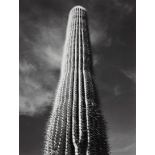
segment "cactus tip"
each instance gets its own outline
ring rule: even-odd
[[[77,5],[75,6],[71,9],[71,11],[78,8],[79,9],[84,10],[82,11],[86,11],[86,8],[82,7],[84,6]]]

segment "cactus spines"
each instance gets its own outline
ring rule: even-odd
[[[107,140],[105,129],[105,124],[98,106],[98,102],[96,94],[96,91],[92,75],[92,68],[91,51],[87,19],[87,14],[86,9],[80,6],[76,6],[70,11],[65,42],[63,59],[60,78],[57,90],[53,109],[50,116],[47,129],[46,136],[45,144],[44,155],[109,155]]]

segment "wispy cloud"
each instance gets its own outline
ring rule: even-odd
[[[34,67],[31,63],[26,63],[28,62],[24,61],[20,63],[19,66],[19,71],[23,72],[24,73],[29,73],[35,71],[36,71],[35,65]]]
[[[36,36],[35,41],[33,45],[32,52],[34,52],[35,56],[40,59],[40,61],[46,62],[48,67],[49,66],[52,70],[52,68],[57,69],[61,68],[60,67],[62,54],[62,50],[64,39],[63,41],[63,36],[61,28],[57,26],[57,28],[55,27],[57,23],[53,24],[49,22],[49,25],[47,26],[43,26],[43,25],[39,27],[38,35]]]
[[[54,88],[53,90],[52,87],[55,88],[55,84],[57,80],[51,75],[53,74],[49,74],[50,70],[49,72],[45,70],[44,76],[42,76],[43,71],[38,71],[36,67],[33,65],[25,61],[24,62],[20,62],[20,66],[19,64],[20,70],[20,82],[19,80],[20,86],[19,103],[20,114],[23,115],[28,115],[32,116],[38,114],[40,114],[44,112],[48,106],[52,105],[53,99]],[[48,88],[49,83],[51,83],[50,87]],[[50,79],[49,81],[47,80]],[[52,83],[53,81],[53,85]]]
[[[32,16],[27,16],[23,14],[22,18],[25,23],[21,22],[23,25],[20,30],[20,60],[19,68],[20,72],[20,94],[19,98],[20,106],[19,104],[20,110],[20,115],[35,115],[43,113],[48,106],[52,106],[53,98],[53,94],[55,90],[57,84],[59,72],[61,64],[62,50],[64,40],[63,38],[64,36],[60,25],[58,24],[60,19],[55,16],[51,19],[46,22],[39,22],[41,21],[36,22],[30,18]],[[39,15],[39,10],[33,13]],[[27,26],[33,32],[27,31]]]
[[[127,152],[131,150],[135,150],[136,143],[135,145],[135,143],[131,143],[133,144],[130,144],[126,146],[121,148],[117,148],[117,149],[110,151],[113,153],[123,153]]]
[[[20,110],[20,114],[29,115],[31,116],[37,114],[41,114],[46,108],[46,107],[50,105],[52,101],[53,93],[52,91],[50,92],[42,88],[42,86],[37,82],[35,80],[28,76],[23,76],[25,77],[20,77],[20,91],[19,102],[20,102],[19,106]]]
[[[124,69],[120,70],[123,72],[125,76],[126,76],[134,82],[136,82],[136,71],[134,70],[122,70]]]

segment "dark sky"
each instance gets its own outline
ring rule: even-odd
[[[20,155],[41,155],[46,122],[54,99],[54,94],[59,77],[62,54],[68,15],[71,8],[75,5],[80,5],[85,6],[88,12],[90,35],[91,39],[93,56],[95,77],[102,109],[103,109],[103,113],[108,123],[108,134],[112,155],[135,155],[135,104],[136,100],[135,93],[135,84],[136,70],[135,66],[136,62],[136,33],[135,0],[79,0],[20,0],[20,62],[19,66],[20,80],[20,148]]]

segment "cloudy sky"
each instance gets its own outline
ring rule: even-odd
[[[75,5],[83,5],[88,10],[89,25],[92,48],[94,64],[95,78],[103,113],[108,123],[108,136],[112,155],[135,155],[135,88],[136,70],[135,66],[136,52],[136,41],[135,30],[136,26],[135,21],[135,0],[65,0],[20,0],[20,62],[19,66],[20,80],[20,148],[20,155],[41,155],[46,122],[53,103],[55,91],[59,77],[62,54],[68,15],[69,10]]]

